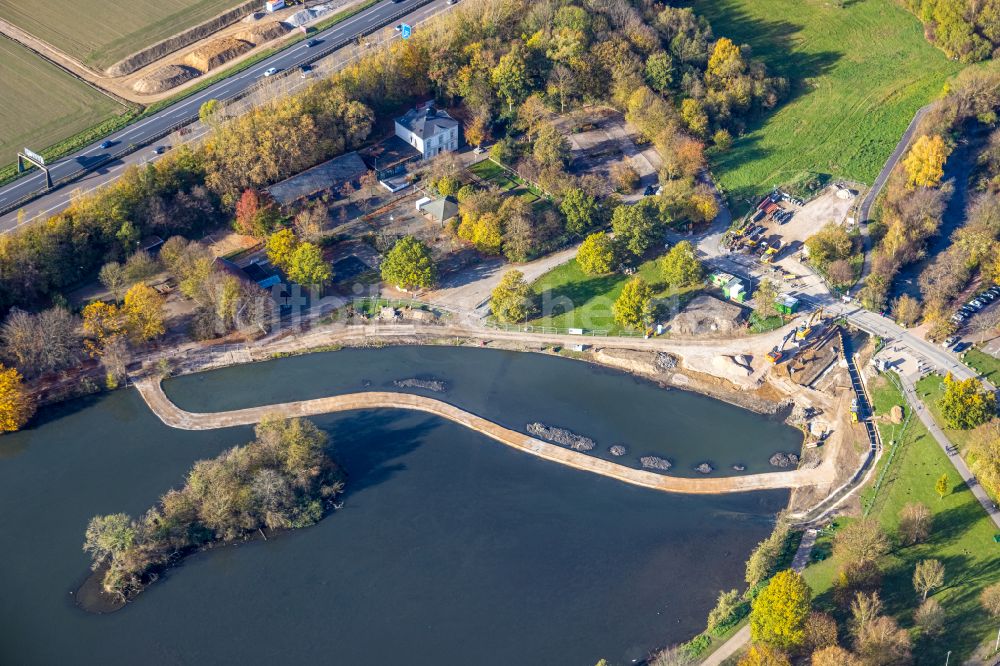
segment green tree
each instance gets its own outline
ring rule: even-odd
[[[682,101],[681,108],[681,116],[691,133],[698,137],[703,138],[707,136],[709,128],[709,118],[703,106],[698,100],[691,98],[686,98]]]
[[[430,288],[436,283],[437,275],[437,268],[431,257],[430,251],[424,243],[411,236],[406,236],[398,241],[386,257],[381,266],[382,277],[385,282],[396,285],[403,289]]]
[[[727,591],[720,591],[715,607],[710,611],[707,621],[707,629],[711,632],[730,623],[739,609],[742,603],[739,592],[735,589]]]
[[[836,260],[849,258],[853,248],[853,241],[844,227],[834,223],[828,223],[817,232],[808,238],[805,243],[810,261],[824,270],[828,264]]]
[[[213,98],[206,101],[199,106],[199,120],[205,125],[214,128],[217,116],[220,109],[220,105],[219,100]]]
[[[577,255],[577,262],[584,273],[590,275],[611,273],[614,261],[614,244],[611,238],[604,232],[589,234],[580,246]]]
[[[92,569],[96,570],[107,561],[122,554],[136,542],[136,525],[127,514],[119,513],[118,514],[100,515],[91,519],[85,532],[84,551],[90,553],[92,558]]]
[[[760,318],[767,318],[780,314],[778,309],[777,300],[779,296],[779,288],[778,284],[767,278],[762,278],[759,283],[753,297],[754,299],[754,311]]]
[[[304,242],[296,247],[289,260],[286,272],[290,280],[301,285],[325,285],[332,277],[332,269],[329,263],[323,258],[322,249],[315,244]]]
[[[569,158],[570,150],[569,140],[550,122],[542,122],[539,127],[533,147],[533,155],[540,165],[547,167],[562,167]]]
[[[805,626],[810,610],[810,589],[799,574],[791,570],[785,570],[776,574],[753,602],[750,617],[751,634],[754,641],[785,650],[794,649],[803,644],[805,637]]]
[[[499,283],[491,292],[491,311],[498,320],[508,323],[525,322],[535,311],[534,297],[530,285],[525,281],[523,273],[517,270],[510,270],[504,274]]]
[[[645,64],[645,74],[646,80],[651,87],[661,93],[663,93],[669,89],[673,81],[673,61],[669,54],[661,51],[650,55]]]
[[[694,247],[689,241],[681,241],[671,248],[662,260],[661,267],[661,273],[665,282],[669,285],[676,288],[692,286],[700,283],[703,278],[703,268],[695,253]]]
[[[989,421],[995,416],[997,408],[995,395],[992,391],[986,390],[977,378],[969,378],[965,380],[955,380],[949,372],[944,379],[944,392],[939,404],[947,426],[951,428],[964,430],[974,428]]]
[[[498,95],[508,103],[508,111],[512,111],[514,105],[520,102],[528,92],[529,82],[525,61],[519,51],[513,50],[501,57],[491,73],[491,79],[497,90]]]
[[[937,480],[935,484],[935,492],[939,495],[939,499],[943,499],[943,497],[949,494],[951,490],[951,483],[947,473],[943,473]]]
[[[649,285],[639,276],[635,276],[626,282],[620,295],[613,305],[614,321],[623,327],[636,329],[643,328],[648,325],[653,315],[652,306],[652,300],[653,292]]]
[[[117,262],[110,262],[101,267],[98,278],[102,285],[107,288],[110,294],[116,303],[120,303],[129,285],[124,266]]]
[[[596,226],[600,220],[599,209],[596,199],[579,188],[575,188],[567,191],[560,205],[560,209],[566,220],[566,231],[580,236]]]
[[[643,255],[652,244],[659,231],[658,221],[650,206],[640,203],[633,205],[622,204],[615,208],[612,214],[612,228],[617,243],[625,250],[637,257]]]

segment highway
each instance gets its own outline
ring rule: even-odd
[[[88,191],[116,179],[126,166],[156,159],[152,151],[162,137],[190,122],[196,121],[200,106],[208,99],[228,100],[239,96],[264,78],[264,72],[271,67],[277,68],[280,73],[293,73],[299,66],[331,53],[333,48],[398,21],[414,22],[445,5],[444,0],[385,0],[311,37],[321,43],[308,47],[308,40],[303,40],[250,67],[121,130],[71,155],[51,163],[48,169],[53,180],[73,179],[28,203],[0,217],[0,234],[18,225],[18,210],[23,210],[22,222],[56,213],[68,204],[75,190]],[[0,188],[0,210],[5,210],[27,197],[45,190],[44,174],[37,171]],[[100,147],[104,140],[112,141],[113,145],[105,150]],[[119,155],[119,159],[108,160]]]

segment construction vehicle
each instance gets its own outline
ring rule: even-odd
[[[811,333],[814,325],[817,323],[822,316],[823,310],[822,307],[813,311],[807,322],[802,325],[796,330],[795,335],[796,340],[799,341],[807,339]]]
[[[780,346],[774,348],[769,352],[766,355],[767,360],[772,364],[776,364],[784,358],[785,352],[785,348],[790,340],[795,336],[796,329],[792,329],[782,340]]]
[[[765,251],[760,260],[762,264],[771,264],[774,260],[775,256],[778,252],[778,247],[771,246]]]
[[[852,422],[857,423],[859,419],[859,414],[858,416],[859,408],[859,403],[856,397],[852,399],[851,412],[851,418]]]

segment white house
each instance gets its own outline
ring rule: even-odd
[[[395,120],[395,132],[397,136],[421,153],[424,159],[429,159],[443,152],[457,150],[459,141],[458,133],[459,123],[443,110],[435,109],[431,101],[424,105],[410,110],[403,116]]]

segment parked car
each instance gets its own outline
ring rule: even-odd
[[[107,149],[111,147],[115,144],[115,142],[110,140],[105,140],[99,145],[100,149]]]
[[[265,77],[269,77],[277,73],[278,69],[274,67],[271,67],[264,71],[263,76]]]
[[[985,306],[986,303],[982,300],[978,298],[971,301],[971,305],[972,305],[978,310]]]
[[[978,297],[979,299],[984,300],[991,302],[997,298],[996,294],[988,291],[981,293]]]
[[[954,344],[959,340],[959,336],[953,335],[947,338],[942,342],[942,346],[946,348],[950,347]]]

